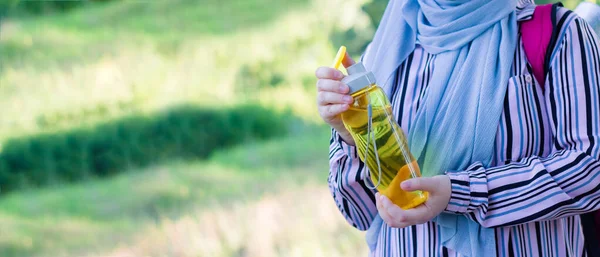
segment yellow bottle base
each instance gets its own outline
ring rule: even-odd
[[[381,193],[389,198],[394,204],[398,206],[404,210],[408,210],[409,209],[414,208],[422,204],[428,200],[428,192],[422,191],[408,192],[398,189],[404,192],[403,196],[399,197],[398,198],[398,194],[390,194],[388,189]],[[409,199],[405,198],[407,195],[411,195]]]
[[[398,171],[396,175],[391,182],[387,186],[383,186],[383,185],[378,188],[382,194],[389,198],[393,203],[397,205],[401,208],[405,210],[410,209],[416,207],[428,200],[428,193],[424,191],[415,191],[411,192],[405,191],[401,189],[400,184],[404,181],[416,177],[420,177],[420,171],[417,163],[414,160],[412,163],[405,165],[400,169]]]
[[[396,204],[401,208],[404,210],[411,209],[416,207],[422,204],[427,201],[428,197],[428,192],[425,192],[423,191],[417,194],[420,196],[413,198],[410,202],[406,203],[405,201],[401,202],[405,204],[404,205],[400,205],[400,203],[394,203]]]

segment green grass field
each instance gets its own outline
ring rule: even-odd
[[[279,111],[288,107],[308,125],[296,126],[283,138],[254,142],[215,152],[209,159],[195,161],[171,160],[144,168],[134,168],[106,179],[69,184],[61,183],[38,189],[24,189],[0,197],[0,257],[61,256],[261,256],[365,256],[366,250],[363,235],[349,226],[337,210],[327,188],[327,148],[329,129],[319,124],[315,106],[313,72],[316,67],[329,64],[337,46],[331,43],[331,36],[351,28],[366,39],[372,31],[368,19],[359,7],[366,1],[257,0],[230,2],[208,0],[198,1],[173,0],[169,1],[117,1],[93,4],[66,13],[34,17],[10,15],[0,22],[0,107],[5,111],[0,121],[0,152],[6,139],[42,133],[54,133],[114,120],[133,114],[152,115],[181,104],[205,107],[233,106],[254,102]]]
[[[3,228],[0,234],[0,256],[242,256],[365,256],[366,250],[361,233],[350,228],[338,212],[326,187],[328,129],[318,126],[297,136],[240,146],[215,153],[209,160],[190,163],[175,161],[151,167],[141,172],[135,171],[104,180],[15,193],[0,199],[0,218]]]
[[[220,1],[198,1],[174,0],[149,3],[141,1],[119,1],[91,5],[68,13],[31,18],[7,17],[0,26],[0,55],[3,59],[0,68],[0,109],[20,111],[5,113],[0,121],[0,139],[17,135],[37,133],[48,129],[40,125],[40,120],[49,120],[56,124],[52,129],[63,129],[115,118],[134,112],[152,113],[176,104],[187,103],[206,106],[234,105],[244,101],[257,101],[274,108],[294,107],[295,113],[309,119],[315,120],[314,93],[306,88],[312,88],[314,81],[312,75],[315,67],[329,64],[336,48],[328,39],[333,31],[355,27],[369,32],[369,20],[360,9],[361,0],[344,1],[272,0],[241,1],[225,4]]]

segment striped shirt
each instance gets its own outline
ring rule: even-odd
[[[600,47],[597,36],[583,20],[564,8],[559,8],[556,20],[561,33],[551,55],[549,73],[543,87],[537,82],[526,59],[521,40],[515,52],[512,73],[506,93],[503,112],[497,131],[493,164],[488,168],[474,162],[467,170],[447,173],[451,180],[452,196],[446,211],[466,216],[485,227],[495,228],[496,256],[585,256],[584,239],[579,214],[600,208],[600,139]],[[333,130],[330,145],[330,161],[329,188],[340,211],[350,224],[360,230],[368,229],[377,212],[373,190],[368,189],[365,184],[366,172],[355,148],[348,145]],[[392,87],[390,97],[395,117],[407,135],[420,101],[427,92],[436,56],[428,53],[418,46],[385,85]],[[429,222],[423,224],[399,229],[382,224],[376,247],[370,256],[460,256],[450,249],[441,246],[439,230],[435,223]],[[517,11],[519,20],[530,19],[535,5],[529,0],[521,0]]]

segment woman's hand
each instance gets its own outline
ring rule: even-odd
[[[316,84],[318,93],[317,96],[317,100],[318,110],[323,120],[336,130],[345,142],[351,145],[355,145],[353,138],[344,126],[340,114],[349,109],[349,105],[353,103],[353,99],[349,94],[349,87],[340,81],[345,77],[339,70],[328,67],[321,67],[316,70],[315,74],[318,79]],[[342,62],[345,67],[349,67],[355,63],[347,53]]]
[[[424,190],[428,192],[429,196],[427,201],[419,206],[408,210],[404,210],[394,204],[386,196],[376,193],[376,202],[377,208],[381,217],[389,226],[397,228],[402,228],[427,222],[440,214],[448,205],[451,195],[451,183],[449,177],[445,175],[438,175],[440,176],[415,178],[405,181],[401,184],[401,188],[406,191]]]

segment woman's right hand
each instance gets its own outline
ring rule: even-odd
[[[344,126],[340,114],[347,110],[354,100],[349,94],[349,87],[340,81],[345,77],[339,70],[329,67],[321,67],[316,70],[315,74],[318,79],[317,84],[317,100],[318,110],[322,119],[334,129],[335,129],[345,142],[351,145],[356,145],[351,135]],[[353,66],[354,62],[347,53],[342,63],[346,67]]]

